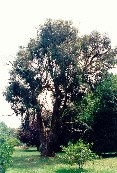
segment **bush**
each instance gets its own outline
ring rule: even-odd
[[[10,165],[11,161],[11,157],[13,153],[13,148],[12,144],[11,146],[9,142],[2,137],[0,139],[0,172],[2,169],[2,172],[5,172],[6,170]]]
[[[18,139],[14,137],[11,137],[7,139],[7,141],[10,145],[12,147],[20,146],[21,144],[21,143]]]
[[[74,144],[70,142],[68,143],[68,147],[63,147],[62,145],[62,151],[66,153],[65,154],[62,158],[67,162],[71,164],[71,165],[75,163],[76,164],[78,164],[79,168],[82,168],[85,162],[88,161],[92,161],[94,159],[98,158],[98,156],[90,150],[90,146],[89,144],[85,144],[82,140],[80,140],[75,144]]]

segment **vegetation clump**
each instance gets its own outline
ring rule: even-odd
[[[14,149],[12,144],[11,146],[11,143],[7,140],[2,137],[0,139],[0,172],[2,169],[2,172],[5,172],[8,167],[10,166],[12,160],[12,156]]]
[[[62,151],[65,152],[64,156],[61,157],[68,163],[72,165],[74,164],[78,164],[79,168],[82,168],[85,163],[85,162],[89,161],[93,161],[93,159],[97,159],[99,157],[96,154],[91,151],[90,146],[89,144],[86,144],[82,141],[84,140],[80,140],[78,141],[74,144],[70,142],[69,142],[67,147],[62,146]]]

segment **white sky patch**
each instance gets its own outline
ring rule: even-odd
[[[9,76],[8,71],[9,73],[9,67],[5,64],[9,61],[13,61],[14,57],[18,50],[19,46],[27,44],[30,38],[34,38],[36,35],[36,28],[46,20],[44,19],[50,18],[55,19],[72,20],[79,29],[81,34],[89,34],[91,31],[96,30],[102,33],[107,33],[110,38],[111,38],[112,42],[112,46],[117,45],[117,19],[116,21],[117,13],[117,0],[0,0],[0,104],[0,115],[7,115],[11,112],[9,104],[3,99],[2,93],[7,85]],[[14,125],[14,120],[15,119],[11,118],[13,123]],[[117,71],[115,68],[114,72]],[[0,120],[2,120],[1,116]]]
[[[0,116],[1,121],[4,122],[5,122],[6,125],[11,128],[18,128],[21,124],[21,119],[20,118],[15,116],[16,115],[11,115],[13,116]]]

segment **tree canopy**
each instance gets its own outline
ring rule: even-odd
[[[53,145],[56,139],[57,126],[61,124],[64,113],[64,111],[74,105],[75,102],[79,102],[87,92],[95,90],[97,84],[103,79],[107,72],[111,68],[115,66],[116,60],[116,49],[111,49],[111,41],[105,34],[101,34],[96,31],[93,32],[89,35],[79,36],[78,29],[74,27],[71,21],[55,20],[48,19],[43,25],[39,27],[36,39],[31,39],[26,48],[21,46],[12,65],[12,69],[10,72],[9,86],[8,84],[5,94],[7,101],[11,103],[12,108],[17,115],[21,115],[24,122],[27,128],[31,120],[36,119],[38,123],[41,153],[42,155],[47,156],[54,156]],[[48,100],[48,92],[50,97],[51,105],[48,109],[47,104],[49,105]],[[41,99],[43,95],[43,100]]]

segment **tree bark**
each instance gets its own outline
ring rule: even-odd
[[[57,96],[54,104],[52,118],[51,122],[51,126],[50,128],[46,128],[43,122],[43,120],[41,116],[41,110],[39,109],[37,109],[37,119],[39,131],[40,144],[40,148],[41,156],[48,157],[54,157],[55,155],[54,147],[55,141],[56,136],[55,138],[55,136],[57,128],[57,124],[58,124],[60,120],[60,119],[59,115],[60,116],[59,112],[61,103],[61,97],[59,97]]]
[[[41,156],[48,157],[54,157],[55,155],[53,144],[54,144],[54,136],[52,130],[49,128],[45,128],[44,124],[42,119],[40,110],[38,111],[37,112],[37,119],[39,131],[40,146],[40,150]]]
[[[41,142],[40,148],[41,156],[48,157],[54,157],[55,155],[53,144],[54,144],[54,136],[51,130],[47,128],[46,128],[42,134],[40,134],[41,136],[40,137],[41,139],[40,144]]]

